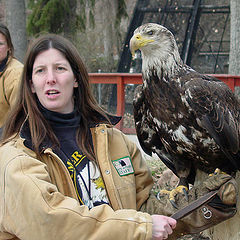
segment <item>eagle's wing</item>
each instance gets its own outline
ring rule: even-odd
[[[153,136],[157,134],[153,128],[153,125],[152,120],[147,113],[147,108],[146,108],[144,96],[141,85],[139,85],[135,90],[133,104],[133,111],[137,136],[140,144],[142,148],[148,155],[152,155],[153,151],[153,146],[152,144]]]
[[[147,106],[146,105],[145,97],[143,92],[142,85],[139,85],[135,90],[133,104],[133,109],[135,124],[136,132],[140,145],[145,153],[146,153],[151,156],[153,154],[151,153],[156,153],[164,164],[176,174],[176,170],[174,164],[174,163],[171,159],[171,157],[167,154],[160,138],[156,130],[155,125],[153,121],[153,117],[149,111]]]
[[[233,93],[224,83],[217,81],[209,77],[203,77],[194,79],[186,84],[186,88],[185,92],[187,101],[190,106],[195,113],[197,117],[197,121],[200,126],[207,130],[210,135],[220,147],[234,166],[236,168],[240,168],[239,139],[239,103]]]

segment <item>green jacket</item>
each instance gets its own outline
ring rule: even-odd
[[[16,97],[18,93],[18,88],[20,84],[21,75],[23,70],[23,64],[14,58],[10,58],[7,63],[7,65],[4,71],[0,73],[0,127],[2,127],[6,119],[8,111],[13,104],[16,99]]]
[[[91,129],[94,149],[99,166],[105,185],[110,205],[104,204],[90,210],[85,206],[80,205],[77,198],[74,186],[68,171],[61,159],[49,148],[43,151],[39,160],[35,153],[23,144],[24,139],[19,137],[0,147],[0,239],[42,240],[44,239],[51,240],[56,239],[69,240],[86,239],[123,240],[131,239],[143,240],[152,239],[152,223],[151,216],[147,213],[137,212],[140,208],[147,200],[151,189],[153,185],[152,177],[144,161],[138,148],[121,132],[104,124],[102,124],[97,127]],[[121,172],[115,163],[125,157],[130,157],[133,171]]]

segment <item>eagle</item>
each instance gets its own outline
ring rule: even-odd
[[[225,83],[213,77],[199,73],[184,63],[180,57],[179,51],[174,36],[168,29],[161,25],[153,23],[148,23],[139,27],[135,30],[130,42],[130,49],[133,56],[136,50],[140,50],[142,58],[142,72],[143,84],[136,87],[133,103],[135,126],[138,139],[143,150],[148,154],[156,153],[162,162],[176,174],[179,178],[179,186],[181,190],[188,189],[189,183],[193,184],[196,176],[196,171],[200,170],[209,174],[215,171],[217,168],[224,172],[234,175],[235,172],[240,169],[240,153],[239,144],[240,130],[239,126],[240,122],[240,103],[238,99]]]

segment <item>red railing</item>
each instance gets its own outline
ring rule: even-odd
[[[125,111],[125,85],[128,84],[142,84],[142,75],[138,73],[139,74],[123,73],[89,73],[90,77],[91,83],[96,84],[117,84],[117,109],[116,114],[120,116],[123,116]],[[233,92],[236,86],[240,86],[240,76],[236,76],[224,74],[209,74],[219,79],[227,84],[230,88]],[[123,125],[123,120],[121,120],[119,124],[116,127],[120,129],[122,131],[127,134],[133,134],[135,133],[135,129],[128,128],[124,128]]]

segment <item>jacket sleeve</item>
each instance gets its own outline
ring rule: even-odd
[[[133,239],[151,239],[152,233],[152,223],[150,215],[146,213],[138,212],[134,210],[123,210],[113,211],[111,207],[105,204],[94,208],[90,210],[85,206],[80,206],[76,200],[63,195],[58,191],[56,186],[52,184],[45,164],[24,154],[18,154],[16,157],[11,159],[5,167],[1,166],[1,182],[4,186],[0,193],[2,200],[0,209],[2,213],[0,219],[0,237],[2,232],[7,232],[23,240],[31,239],[38,240],[46,239],[50,240],[61,239],[67,240],[86,239],[99,239],[109,240],[116,239],[120,240]]]

